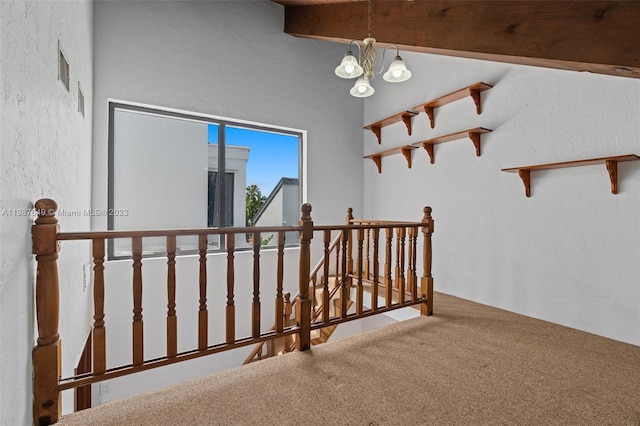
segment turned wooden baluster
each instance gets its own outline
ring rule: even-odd
[[[235,234],[227,234],[226,242],[227,254],[227,299],[225,311],[226,337],[226,344],[232,344],[235,340],[235,315],[234,294],[235,272],[234,263],[235,241]]]
[[[282,230],[278,232],[277,247],[277,290],[275,305],[275,331],[278,333],[283,331],[284,324],[283,315],[284,310],[283,289],[284,265],[284,256],[285,234]]]
[[[38,216],[32,228],[32,253],[36,255],[37,269],[35,296],[36,296],[36,315],[38,336],[37,343],[32,352],[34,393],[33,398],[33,415],[35,424],[51,424],[57,422],[62,411],[60,394],[58,390],[58,383],[61,373],[61,342],[58,331],[59,317],[59,287],[57,261],[59,248],[57,238],[59,227],[55,214],[57,209],[56,201],[49,199],[39,199],[35,204]]]
[[[104,318],[104,279],[105,239],[96,239],[92,241],[92,253],[94,265],[94,283],[93,288],[94,310],[94,321],[92,333],[92,344],[93,372],[94,376],[106,373],[106,332]]]
[[[283,311],[278,311],[282,313],[280,315],[283,319],[284,327],[290,327],[292,324],[291,318],[292,312],[292,304],[290,298],[290,293],[288,292],[284,294],[284,306]],[[289,352],[293,350],[294,346],[293,336],[290,334],[284,337],[283,352]]]
[[[413,261],[413,256],[414,248],[411,243],[412,239],[412,234],[413,228],[408,228],[407,231],[408,244],[407,245],[407,261],[406,282],[406,286],[405,288],[406,292],[412,292],[412,269],[414,268]]]
[[[132,334],[132,341],[133,363],[134,366],[142,365],[144,361],[144,332],[142,300],[142,237],[132,237],[133,279],[133,311]]]
[[[259,295],[260,289],[260,256],[261,236],[261,232],[253,232],[253,288],[252,311],[252,337],[256,338],[260,336],[260,299]]]
[[[386,228],[385,260],[384,283],[386,291],[385,298],[385,305],[388,309],[392,304],[392,290],[393,282],[391,272],[392,252],[393,228]]]
[[[341,263],[340,258],[341,260],[341,252],[340,247],[342,247],[342,238],[341,236],[337,243],[337,247],[335,251],[336,252],[335,259],[335,274],[334,287],[338,285],[339,283],[340,267]]]
[[[371,295],[371,307],[374,311],[378,309],[379,276],[379,233],[380,229],[376,227],[373,231],[373,285]]]
[[[422,221],[423,225],[422,230],[424,239],[423,248],[423,275],[421,279],[421,294],[427,298],[427,303],[421,305],[421,315],[433,315],[433,289],[432,266],[432,234],[434,230],[434,222],[431,215],[432,208],[427,206],[423,208],[424,215]]]
[[[395,288],[398,289],[400,284],[399,280],[400,276],[400,228],[396,228],[396,237],[395,254],[395,258],[394,279],[395,277],[394,284]]]
[[[404,303],[405,299],[405,290],[406,286],[404,269],[405,261],[405,247],[406,227],[401,227],[397,229],[396,239],[396,270],[395,268],[396,276],[396,287],[398,290],[398,299],[399,303]]]
[[[363,288],[363,250],[364,228],[358,228],[357,233],[357,241],[358,245],[357,250],[357,276],[356,299],[356,311],[357,315],[361,315],[363,312],[363,299],[364,295]]]
[[[329,248],[331,240],[331,230],[324,230],[323,236],[324,252],[323,279],[322,306],[323,322],[328,322],[330,318],[329,303],[329,271],[330,253]]]
[[[167,340],[167,357],[170,358],[177,356],[177,327],[176,304],[176,274],[175,267],[176,263],[175,259],[176,255],[176,236],[167,236],[166,244],[167,246],[167,291],[168,297],[166,326]]]
[[[371,279],[370,260],[370,230],[368,227],[366,230],[365,242],[366,240],[366,246],[365,250],[366,256],[364,267],[364,277],[366,277],[366,279]]]
[[[277,260],[276,283],[276,290],[275,307],[274,311],[275,315],[275,322],[274,329],[277,335],[283,331],[285,320],[285,310],[283,294],[284,259],[285,232],[281,231],[278,231],[276,243],[277,243]],[[281,336],[268,342],[267,347],[268,356],[275,356],[279,351],[286,352],[285,341]]]
[[[301,206],[302,215],[298,224],[303,228],[300,234],[299,283],[299,298],[296,307],[296,320],[299,328],[298,335],[296,342],[296,350],[301,351],[310,349],[311,345],[311,301],[309,297],[310,253],[310,244],[313,237],[313,222],[310,215],[312,208],[310,204],[306,203]]]
[[[208,321],[207,298],[207,235],[199,235],[199,254],[199,300],[198,323],[198,348],[200,351],[207,349],[208,343]]]
[[[311,276],[310,291],[310,295],[312,303],[312,320],[315,315],[316,309],[318,304],[317,299],[316,291],[317,283],[317,272]]]
[[[349,278],[348,265],[348,257],[347,253],[348,247],[350,243],[350,230],[346,229],[342,229],[342,256],[341,275],[340,304],[340,318],[345,318],[347,314],[347,302],[349,294],[349,289],[348,282]]]
[[[410,294],[411,296],[411,300],[414,300],[414,293],[413,288],[415,272],[415,252],[416,246],[413,244],[414,240],[414,228],[409,226],[406,230],[407,236],[407,246],[406,244],[407,255],[406,259],[407,261],[407,265],[405,279],[405,293]]]
[[[418,296],[417,285],[417,275],[416,271],[417,267],[417,244],[418,228],[413,226],[410,230],[410,247],[411,255],[409,272],[410,282],[410,290],[412,297],[412,301],[416,301]]]

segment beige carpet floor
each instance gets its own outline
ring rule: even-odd
[[[413,319],[315,347],[311,351],[284,355],[102,406],[65,416],[59,424],[66,425],[483,425],[640,425],[640,347],[615,341],[441,294],[435,294],[435,316]]]

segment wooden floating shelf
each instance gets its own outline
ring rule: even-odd
[[[419,147],[411,145],[404,146],[398,147],[368,155],[362,158],[369,158],[373,160],[376,165],[378,169],[378,173],[381,173],[382,165],[382,157],[393,155],[401,153],[406,158],[409,169],[412,165],[411,156],[411,152]]]
[[[502,169],[502,171],[515,173],[516,171],[522,180],[525,187],[525,193],[527,197],[531,197],[531,172],[534,171],[592,165],[595,164],[604,164],[609,174],[611,185],[611,190],[612,194],[618,194],[618,186],[617,163],[620,162],[640,160],[640,157],[634,154],[628,154],[626,155],[605,157],[601,158],[589,159],[554,163],[533,165]]]
[[[402,121],[405,125],[407,129],[409,137],[412,133],[412,118],[420,113],[416,111],[411,111],[407,110],[389,117],[385,118],[374,123],[368,125],[364,127],[364,129],[371,130],[376,136],[379,144],[381,144],[381,129],[389,125]]]
[[[430,120],[431,128],[435,128],[435,109],[445,105],[467,97],[471,97],[476,105],[476,111],[478,115],[482,113],[480,93],[494,87],[481,81],[470,86],[455,91],[419,105],[412,108],[415,110],[424,110]]]
[[[481,134],[488,133],[492,130],[480,127],[470,129],[421,141],[411,144],[416,147],[423,147],[429,155],[431,164],[435,164],[435,156],[434,145],[460,139],[467,137],[471,139],[475,147],[477,156],[481,156]]]

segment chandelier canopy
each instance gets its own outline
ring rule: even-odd
[[[371,37],[371,0],[368,0],[368,37],[363,40],[364,50],[358,41],[354,40],[349,42],[349,49],[343,58],[340,64],[335,70],[335,74],[339,77],[347,79],[355,78],[359,77],[355,84],[350,91],[351,95],[357,97],[367,97],[374,94],[375,90],[370,83],[374,76],[383,72],[384,68],[385,56],[387,49],[392,48],[396,48],[396,56],[389,66],[388,70],[383,75],[383,79],[388,82],[402,82],[407,80],[411,77],[411,73],[407,68],[399,54],[399,48],[395,45],[386,46],[383,51],[382,67],[378,72],[374,71],[376,66],[377,55],[375,47],[376,39]],[[358,48],[358,59],[355,58],[351,49],[351,44],[355,44]]]

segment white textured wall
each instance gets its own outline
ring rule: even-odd
[[[90,209],[92,102],[92,40],[93,36],[92,3],[88,1],[1,1],[0,6],[0,150],[0,208],[7,209],[0,219],[0,424],[10,426],[31,424],[32,384],[31,351],[35,342],[33,307],[35,277],[30,235],[31,217],[12,216],[11,209],[30,209],[34,201],[43,197],[54,198],[62,209]],[[63,363],[64,373],[69,373],[77,361],[87,331],[88,317],[86,306],[87,293],[82,290],[82,264],[88,260],[87,245],[66,245],[59,262],[61,295],[75,309],[72,320],[64,310],[61,314],[61,335],[65,352]],[[57,79],[59,40],[70,64],[70,93],[65,89]],[[59,219],[64,230],[88,229],[89,217],[66,217]],[[78,80],[85,94],[85,114],[84,119],[78,112]],[[74,264],[70,264],[68,255],[73,256]]]
[[[496,86],[482,94],[483,113],[477,116],[471,97],[436,109],[436,126],[432,130],[424,113],[414,119],[414,133],[410,137],[401,123],[384,128],[381,147],[372,132],[363,132],[365,154],[479,126],[494,130],[482,138],[482,157],[476,157],[472,141],[464,139],[435,146],[435,164],[430,164],[424,149],[413,152],[413,167],[409,170],[403,156],[383,157],[381,175],[371,160],[364,160],[364,200],[366,217],[406,219],[420,219],[422,206],[431,205],[436,225],[433,238],[435,290],[440,291],[627,342],[640,343],[640,162],[619,163],[619,195],[611,195],[608,173],[603,165],[532,172],[531,198],[526,198],[519,175],[500,171],[504,168],[634,153],[640,155],[640,80],[417,54],[403,54],[414,78],[396,86],[375,79],[376,95],[365,102],[364,124],[375,121],[481,80]]]

